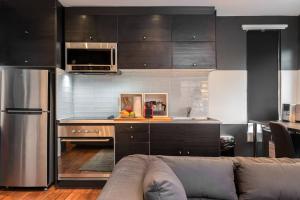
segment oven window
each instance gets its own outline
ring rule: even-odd
[[[87,65],[85,64],[94,65],[111,65],[111,49],[68,49],[67,52],[67,64],[70,65]]]
[[[58,153],[58,180],[73,179],[85,179],[100,180],[107,179],[110,175],[113,169],[114,165],[114,156],[113,139],[111,138],[92,139],[88,138],[78,138],[74,139],[66,138],[60,138],[60,147]]]

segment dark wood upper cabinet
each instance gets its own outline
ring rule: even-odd
[[[172,41],[215,41],[215,15],[175,15],[174,17],[173,15],[172,26]]]
[[[129,15],[125,16],[119,16],[118,25],[118,40],[121,42],[125,42],[148,41],[171,41],[171,16],[161,15]]]
[[[76,15],[67,13],[65,17],[65,40],[68,42],[117,42],[117,16],[103,15],[92,15],[78,14]]]
[[[58,59],[61,55],[57,55],[57,26],[59,8],[61,5],[57,2],[53,0],[36,0],[24,1],[10,0],[4,2],[5,9],[10,10],[6,14],[7,23],[5,25],[5,40],[7,41],[5,44],[4,53],[0,62],[1,64],[11,66],[9,65],[18,66],[38,66],[54,67],[58,65]]]
[[[216,42],[175,42],[173,45],[173,67],[176,68],[188,68],[193,69],[193,68],[197,69],[214,68],[216,67],[215,43]]]
[[[171,53],[172,55],[171,43],[167,42],[132,42],[128,43],[126,42],[124,43],[119,43],[118,48],[118,65],[120,69],[145,69],[149,68],[151,69],[168,68],[172,68],[172,64]]]

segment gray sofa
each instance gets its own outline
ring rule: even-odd
[[[158,156],[132,155],[124,158],[116,165],[110,178],[103,189],[98,200],[144,200],[144,188],[143,186],[144,178],[147,173],[148,165],[155,159],[160,159],[168,165],[176,175],[181,182],[186,193],[187,199],[192,200],[222,200],[249,199],[270,200],[274,199],[295,200],[300,199],[300,192],[299,188],[300,182],[300,160],[284,158],[280,159],[264,158],[254,158],[238,157],[230,158],[220,157],[216,158],[194,157],[178,157]]]

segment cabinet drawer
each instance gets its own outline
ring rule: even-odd
[[[175,68],[196,68],[194,69],[209,68],[216,67],[216,61],[215,42],[176,42],[173,46],[173,64]]]
[[[178,16],[173,16],[172,29],[172,41],[215,41],[215,15],[176,15]]]
[[[154,69],[167,68],[172,68],[171,65],[171,44],[167,42],[135,42],[131,43],[119,43],[118,50],[118,62],[119,68],[124,69],[145,69],[150,68]]]
[[[149,142],[149,125],[147,124],[117,124],[116,127],[116,132],[115,134],[116,142],[121,143],[125,143],[144,142]]]
[[[118,38],[120,42],[124,42],[145,41],[171,41],[171,16],[153,15],[130,15],[128,16],[120,16],[118,26]]]

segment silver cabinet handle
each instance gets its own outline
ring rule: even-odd
[[[195,63],[193,63],[193,66],[196,67],[198,65]]]
[[[111,140],[109,139],[61,139],[62,142],[108,142]]]
[[[143,36],[143,40],[146,40],[148,38],[145,36]]]
[[[134,128],[132,127],[134,126],[130,126],[130,129]]]
[[[131,135],[130,138],[133,139],[134,139],[134,136]]]
[[[179,151],[179,155],[182,155],[182,151]]]
[[[187,155],[190,155],[190,153],[191,152],[187,151]]]
[[[144,64],[144,67],[147,67],[147,64]]]

